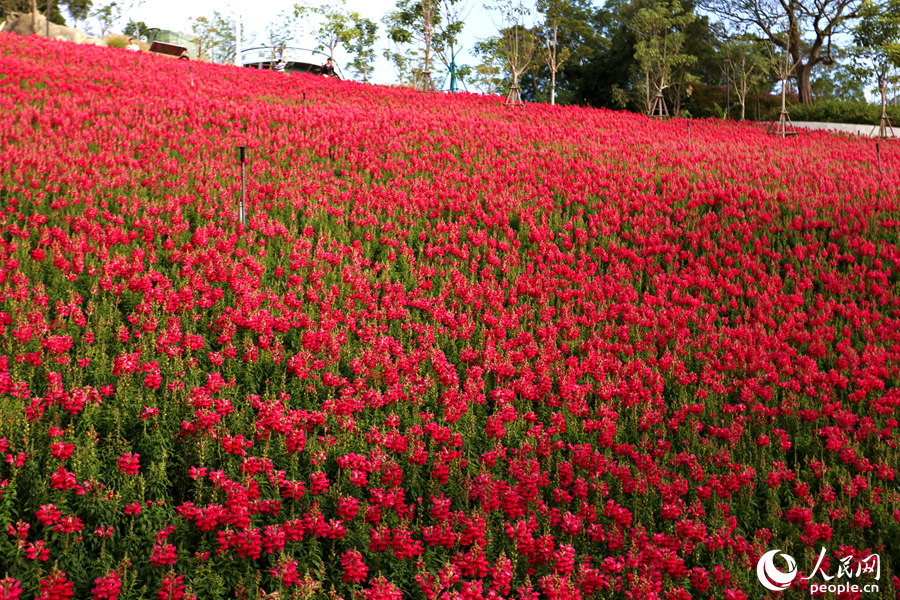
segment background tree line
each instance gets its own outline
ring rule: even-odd
[[[671,114],[764,119],[776,108],[778,96],[771,93],[780,85],[779,69],[789,69],[787,94],[801,104],[835,100],[865,103],[879,89],[887,103],[897,97],[897,69],[900,64],[900,0],[606,0],[604,4],[583,0],[499,0],[485,7],[493,16],[496,34],[478,41],[472,49],[476,60],[471,64],[459,64],[457,58],[469,8],[466,0],[397,0],[396,7],[385,15],[381,24],[386,45],[383,52],[401,83],[421,87],[447,87],[447,81],[464,81],[466,89],[504,95],[514,86],[525,101],[589,105],[649,112],[661,100]],[[319,23],[310,29],[320,46],[330,57],[339,46],[354,58],[354,72],[365,79],[372,67],[378,25],[336,4],[321,3],[316,5],[296,5],[294,15],[302,24]]]
[[[317,50],[332,58],[338,50],[349,56],[344,75],[370,80],[378,42],[399,83],[426,88],[456,87],[505,95],[513,85],[525,101],[588,105],[650,112],[662,102],[671,114],[763,119],[768,117],[777,101],[772,93],[779,84],[778,64],[789,70],[788,95],[801,105],[832,100],[864,102],[878,93],[886,104],[898,98],[898,67],[900,63],[900,0],[606,0],[602,3],[580,0],[499,0],[485,7],[494,18],[495,35],[477,41],[470,50],[475,59],[468,64],[458,62],[467,15],[472,11],[466,0],[400,0],[378,23],[346,7],[345,0],[303,0],[277,15],[267,27],[264,40],[252,40],[276,49],[313,39]],[[120,0],[95,6],[92,0],[50,0],[50,21],[63,24],[63,9],[76,27],[90,18],[101,35],[125,18],[129,7]],[[219,62],[232,62],[236,46],[232,16],[216,12],[193,20],[193,31],[210,57]],[[2,12],[44,10],[43,0],[0,0]],[[123,33],[145,38],[149,31],[144,23],[129,20]]]
[[[657,97],[661,97],[671,113],[699,116],[723,116],[729,103],[732,118],[767,118],[777,102],[772,90],[780,84],[777,65],[785,63],[790,72],[788,92],[800,105],[833,101],[865,102],[877,88],[888,102],[897,98],[897,69],[900,64],[900,2],[896,0],[682,0],[609,0],[599,6],[586,0],[539,0],[530,13],[533,57],[524,72],[515,73],[503,49],[513,23],[505,21],[494,38],[481,41],[476,48],[481,63],[474,68],[476,81],[482,91],[500,93],[516,78],[525,100],[582,104],[650,112]]]
[[[95,3],[91,0],[0,0],[0,20],[11,13],[33,13],[38,12],[42,15],[49,15],[49,22],[84,30],[101,38],[112,32],[113,27],[121,22],[131,10],[143,4],[143,0],[115,0]],[[129,20],[118,33],[143,37],[148,36],[149,28],[142,22],[136,22]]]

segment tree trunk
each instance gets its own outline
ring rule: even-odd
[[[674,94],[674,109],[673,113],[675,117],[680,115],[681,107],[682,91],[683,85],[684,73],[680,72],[678,78],[677,82],[672,87]]]
[[[648,70],[645,74],[646,101],[646,110],[648,115],[650,115],[651,108],[650,87],[650,74]]]
[[[558,66],[557,63],[557,55],[558,49],[557,40],[558,26],[553,26],[553,43],[552,52],[548,51],[551,75],[551,93],[550,104],[555,106],[556,88],[556,74]]]
[[[797,66],[797,73],[796,78],[799,96],[799,100],[801,104],[812,104],[814,100],[812,94],[810,77],[812,68],[807,64],[801,64]]]
[[[37,18],[38,14],[37,5],[37,0],[31,0],[32,23],[31,30],[32,35],[37,33]]]
[[[556,91],[556,71],[551,69],[551,93],[550,102],[551,106],[555,105]]]

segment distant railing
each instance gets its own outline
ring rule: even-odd
[[[308,72],[320,75],[328,56],[315,50],[296,47],[286,47],[281,50],[263,46],[242,50],[240,63],[242,67],[254,67],[264,69],[274,68],[279,59],[285,62],[286,71],[301,72]],[[343,76],[339,67],[335,65],[336,76],[343,80]]]
[[[276,62],[280,59],[288,63],[297,63],[317,65],[324,64],[328,57],[320,52],[308,49],[293,47],[287,47],[283,49],[277,49],[270,47],[247,48],[241,52],[241,65],[244,66],[266,63]]]

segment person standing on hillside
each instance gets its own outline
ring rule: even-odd
[[[327,60],[325,65],[323,65],[321,73],[322,75],[330,77],[336,77],[335,70],[333,60],[330,56]]]
[[[140,48],[136,42],[135,38],[131,37],[130,37],[128,41],[129,42],[125,49],[131,51],[140,51]]]

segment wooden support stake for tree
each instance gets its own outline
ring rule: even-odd
[[[878,138],[882,140],[896,139],[891,120],[883,105],[879,123],[872,129],[873,134],[876,128],[878,131]]]
[[[786,91],[788,78],[795,67],[791,62],[790,55],[785,53],[784,65],[782,66],[780,61],[773,59],[776,64],[781,80],[781,109],[778,124],[774,130],[769,132],[783,138],[789,136],[797,135],[786,108]]]
[[[887,101],[886,92],[887,94],[887,82],[884,76],[879,74],[878,80],[879,90],[881,97],[881,113],[879,123],[873,128],[872,133],[878,128],[878,138],[882,140],[896,139],[892,126],[891,120],[886,111]]]
[[[423,92],[435,92],[435,87],[431,75],[430,71],[423,71],[420,83],[420,90]]]
[[[891,121],[889,115],[883,111],[880,119],[879,128],[879,137],[882,139],[891,139],[895,138],[895,134],[893,130]]]
[[[779,121],[773,133],[776,135],[783,137],[797,135],[797,133],[793,126],[792,122],[787,111],[783,108],[779,116]]]
[[[667,107],[664,96],[659,92],[654,98],[651,105],[650,114],[651,117],[660,118],[669,118],[670,114]]]
[[[507,98],[505,104],[515,106],[520,106],[524,107],[524,103],[522,99],[519,86],[516,84],[511,84]]]

